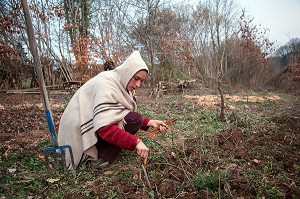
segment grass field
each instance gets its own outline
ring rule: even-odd
[[[0,198],[151,198],[296,198],[300,198],[300,103],[299,96],[266,92],[257,93],[251,92],[232,95],[225,95],[225,108],[226,122],[220,122],[218,118],[219,106],[219,96],[210,93],[200,94],[189,92],[189,94],[165,95],[157,99],[148,99],[141,93],[137,93],[139,112],[148,117],[166,120],[177,117],[177,122],[167,133],[160,133],[148,139],[147,132],[139,131],[138,135],[150,149],[150,155],[145,173],[142,168],[142,162],[135,152],[125,151],[121,154],[115,163],[101,169],[95,167],[82,165],[76,171],[76,177],[70,173],[66,175],[53,173],[48,174],[46,169],[42,150],[48,146],[53,146],[44,117],[42,104],[39,96],[16,95],[1,95],[0,102],[1,121],[0,174]],[[51,104],[56,128],[67,101],[67,97],[51,95]]]

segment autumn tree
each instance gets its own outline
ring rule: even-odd
[[[245,11],[243,11],[240,17],[239,25],[239,29],[237,31],[237,38],[231,40],[231,44],[233,47],[230,52],[229,59],[227,77],[229,82],[234,86],[250,88],[254,88],[263,85],[267,69],[266,66],[267,58],[273,51],[273,43],[268,40],[265,35],[268,30],[264,29],[257,25],[253,25],[253,18],[249,19],[245,14]]]
[[[109,0],[99,1],[86,0],[84,1],[64,0],[65,16],[66,20],[65,29],[68,32],[71,45],[72,52],[75,58],[73,62],[73,70],[77,79],[77,80],[85,82],[99,72],[100,68],[103,67],[103,63],[107,61],[112,61],[117,64],[124,57],[124,49],[126,49],[123,43],[124,24],[123,23],[124,16],[118,7],[122,7],[124,13],[126,7],[120,6],[121,2]]]
[[[63,39],[61,29],[57,25],[61,22],[63,14],[63,10],[58,1],[54,0],[48,1],[41,0],[37,1],[30,1],[29,4],[30,12],[34,26],[35,38],[37,42],[39,52],[42,64],[43,72],[45,75],[45,81],[47,85],[59,84],[61,78],[70,79],[70,70],[68,70],[69,63],[65,58],[66,52],[63,47]],[[16,75],[18,81],[14,80],[12,82],[20,82],[22,85],[17,88],[28,86],[33,87],[37,86],[36,74],[32,65],[32,57],[29,51],[28,40],[25,32],[23,12],[20,9],[21,5],[20,1],[7,1],[6,3],[2,1],[3,5],[1,5],[3,23],[9,25],[0,27],[2,29],[1,34],[2,41],[8,41],[6,46],[16,51],[19,51],[19,58],[17,59],[19,63],[15,63],[11,60],[6,64],[5,65],[7,69],[15,67],[15,69],[11,71],[16,71],[20,74]],[[8,80],[11,75],[3,75],[3,79]],[[8,56],[12,59],[15,56]]]
[[[103,62],[108,60],[112,61],[116,64],[120,64],[126,57],[127,54],[130,53],[132,48],[128,34],[128,29],[126,25],[128,19],[127,14],[129,10],[130,5],[126,1],[108,0],[104,0],[95,2],[94,7],[98,12],[94,12],[93,18],[97,20],[92,20],[91,24],[93,27],[90,34],[100,39],[99,40],[98,52],[93,55],[99,57]]]
[[[188,23],[188,18],[182,13],[178,13],[168,8],[163,10],[159,12],[157,19],[157,28],[160,39],[159,43],[158,48],[160,52],[159,58],[161,67],[164,72],[164,77],[174,79],[191,78],[191,70],[194,66],[194,59],[191,50],[192,43],[188,36],[185,25]]]
[[[152,90],[153,94],[157,94],[159,89],[159,81],[171,79],[176,80],[182,77],[187,66],[192,58],[189,48],[190,46],[190,42],[186,35],[186,30],[183,31],[183,24],[187,21],[183,21],[187,18],[180,15],[161,1],[157,0],[150,1],[145,1],[144,3],[136,4],[138,15],[135,15],[137,19],[132,25],[130,36],[138,47],[147,54],[150,61],[150,75]]]
[[[67,80],[71,79],[72,74],[70,74],[69,65],[65,60],[65,56],[63,52],[62,46],[59,46],[63,42],[60,36],[62,34],[62,30],[56,25],[62,22],[64,14],[63,8],[58,1],[54,0],[51,1],[47,0],[41,0],[37,1],[31,1],[29,5],[30,7],[31,14],[35,29],[35,35],[38,47],[42,65],[45,81],[47,85],[55,85],[60,83],[62,78]],[[57,47],[57,42],[52,41],[58,41],[58,47]]]
[[[274,58],[273,56],[273,60],[276,59],[280,61],[274,62],[278,64],[276,66],[274,63],[273,67],[277,66],[277,70],[275,74],[273,72],[273,75],[267,83],[266,85],[269,87],[282,90],[283,91],[293,92],[299,94],[300,80],[300,39],[298,38],[293,38],[287,43],[279,48],[276,52]]]
[[[80,81],[85,81],[89,79],[89,65],[91,58],[89,50],[89,46],[91,39],[89,36],[89,11],[88,3],[91,1],[85,0],[80,1],[72,0],[64,0],[65,23],[64,26],[65,29],[68,33],[72,51],[75,58],[75,62],[73,66],[75,73],[75,77]]]
[[[33,72],[33,68],[28,64],[29,60],[26,59],[26,52],[23,46],[24,44],[22,37],[24,36],[22,31],[24,27],[20,10],[20,1],[0,1],[0,19],[1,23],[0,48],[0,89],[19,89],[24,87],[24,82],[22,82],[22,78],[25,79],[31,76]]]
[[[239,19],[240,23],[236,21],[236,9],[232,0],[212,0],[200,1],[196,7],[183,2],[171,4],[170,2],[159,0],[127,0],[123,1],[111,0],[96,1],[92,0],[84,0],[80,1],[70,0],[59,1],[55,0],[30,0],[29,4],[38,48],[47,85],[53,84],[59,84],[63,81],[78,80],[84,82],[98,73],[106,61],[112,61],[118,65],[134,48],[141,51],[150,68],[150,84],[154,90],[159,81],[196,77],[211,86],[215,85],[217,78],[228,84],[236,85],[251,82],[259,82],[263,75],[263,68],[254,63],[251,57],[254,54],[263,56],[256,56],[256,60],[264,61],[266,56],[265,49],[270,48],[260,35],[265,35],[254,30],[253,23],[244,19]],[[28,78],[34,80],[35,74],[30,55],[28,51],[28,46],[24,28],[22,14],[19,10],[19,1],[1,1],[1,11],[0,16],[3,23],[1,34],[2,57],[10,62],[10,64],[1,64],[2,77],[23,76],[20,72],[28,71]],[[10,80],[10,82],[18,82],[22,84],[20,80]],[[15,64],[16,60],[23,64]],[[246,32],[251,32],[250,37]],[[8,70],[11,75],[6,75]],[[235,27],[239,31],[234,31]]]

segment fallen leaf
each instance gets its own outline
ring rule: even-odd
[[[53,183],[59,181],[61,179],[47,179],[46,181],[50,183]]]
[[[44,153],[39,153],[38,156],[40,159],[45,159],[45,157]]]
[[[174,158],[176,158],[176,154],[173,152],[171,152],[171,156]]]
[[[8,169],[6,170],[10,173],[15,173],[16,171],[16,169]]]
[[[103,173],[106,175],[111,175],[115,172],[111,171],[107,171]]]

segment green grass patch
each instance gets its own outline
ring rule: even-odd
[[[225,183],[226,179],[226,177],[225,173],[221,172],[220,173],[216,172],[211,173],[207,172],[201,173],[203,172],[199,173],[195,176],[194,177],[194,182],[196,185],[198,189],[204,189],[210,192],[214,192],[218,191],[219,187],[223,187]]]

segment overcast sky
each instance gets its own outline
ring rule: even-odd
[[[261,24],[263,28],[269,28],[269,39],[272,41],[276,41],[277,47],[285,44],[292,38],[300,38],[300,0],[236,0],[241,7],[246,9],[247,14],[253,16],[255,24]]]

